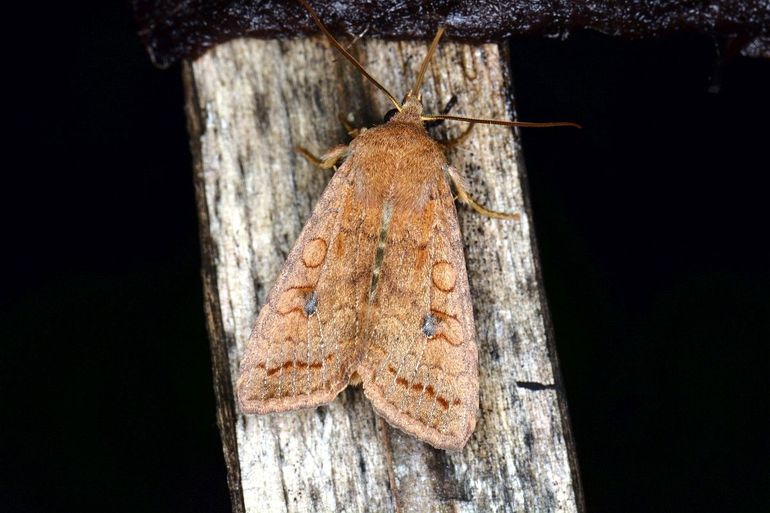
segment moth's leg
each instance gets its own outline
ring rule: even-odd
[[[461,202],[467,204],[477,212],[485,216],[492,218],[517,220],[521,217],[518,212],[507,213],[494,211],[488,209],[479,204],[469,196],[467,192],[468,186],[464,177],[458,173],[458,171],[447,164],[445,170],[454,185],[457,195],[457,199]]]
[[[457,97],[453,94],[441,112],[442,115],[448,115],[452,109],[457,102]],[[430,128],[441,125],[445,120],[432,120],[434,121],[429,121],[425,123],[426,128]]]
[[[295,147],[295,151],[304,157],[308,161],[315,166],[321,167],[322,160],[314,154],[305,148],[301,146]]]
[[[445,140],[439,140],[438,142],[447,150],[452,148],[463,143],[467,139],[476,123],[470,123],[466,129],[458,136],[454,138]]]
[[[464,142],[468,137],[475,123],[470,123],[467,128],[457,137],[450,139],[437,141],[447,150],[452,148]],[[457,96],[453,94],[441,112],[442,115],[448,115],[457,102]],[[433,121],[429,121],[425,123],[426,128],[429,128],[441,125],[446,120],[435,120]]]
[[[336,145],[330,149],[319,158],[311,152],[305,148],[300,146],[295,148],[295,150],[308,160],[312,164],[323,169],[335,168],[338,161],[345,156],[348,148],[347,145]]]
[[[351,123],[346,120],[344,116],[340,113],[338,116],[338,119],[343,126],[346,131],[351,139],[355,138],[367,129],[364,127],[354,127]]]

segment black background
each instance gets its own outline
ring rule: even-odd
[[[706,36],[684,35],[631,43],[591,33],[578,33],[566,40],[531,39],[513,42],[511,54],[520,119],[571,120],[584,124],[584,130],[528,130],[522,136],[541,258],[589,511],[762,511],[767,505],[767,345],[770,340],[767,223],[770,61],[735,58],[718,67],[717,44]],[[5,128],[15,135],[6,138],[2,193],[4,236],[2,302],[0,509],[7,511],[228,511],[229,502],[217,429],[201,291],[196,217],[179,66],[163,72],[153,68],[139,43],[129,7],[103,7],[10,17],[5,50]],[[719,93],[708,92],[718,74]]]

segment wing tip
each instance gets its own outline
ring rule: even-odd
[[[320,392],[290,396],[262,398],[253,396],[253,390],[248,388],[243,378],[240,378],[236,386],[236,398],[241,413],[258,415],[293,411],[314,408],[331,403],[348,384],[342,384],[341,386]]]
[[[364,386],[364,394],[370,401],[376,413],[394,427],[438,449],[455,452],[460,451],[464,448],[475,429],[477,418],[477,411],[470,412],[466,409],[464,426],[457,432],[444,432],[427,426],[423,423],[397,408],[386,400],[377,390]]]

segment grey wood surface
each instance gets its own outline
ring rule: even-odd
[[[234,511],[373,511],[466,512],[517,511],[569,512],[584,511],[575,455],[536,253],[531,216],[526,201],[518,140],[512,129],[477,125],[471,138],[448,153],[449,161],[467,177],[473,197],[492,209],[522,212],[520,221],[488,219],[462,206],[458,207],[476,320],[480,373],[480,419],[466,449],[456,454],[435,449],[392,428],[376,416],[359,389],[350,387],[329,405],[311,411],[244,417],[233,403],[233,386],[250,331],[267,292],[331,173],[315,169],[292,149],[299,144],[318,154],[348,138],[336,117],[342,115],[360,126],[370,125],[391,108],[384,97],[319,38],[285,41],[240,39],[217,47],[183,68],[200,223],[206,308],[211,343],[218,411]],[[459,99],[453,113],[512,119],[509,70],[504,52],[498,45],[473,46],[443,42],[430,67],[423,92],[426,111],[437,112],[454,93]],[[400,98],[410,86],[427,48],[426,43],[366,41],[354,49],[368,70]],[[450,122],[435,131],[440,138],[459,134],[465,125]]]

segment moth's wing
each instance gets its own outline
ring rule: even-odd
[[[376,243],[378,219],[368,219],[366,210],[353,197],[354,175],[349,165],[343,164],[331,180],[294,246],[259,315],[250,338],[246,355],[242,361],[237,389],[241,410],[245,413],[269,413],[317,406],[331,401],[348,384],[354,365],[361,359],[362,345],[359,335],[361,305],[365,304]]]
[[[457,450],[464,446],[475,426],[478,409],[478,373],[474,323],[460,232],[452,194],[444,177],[440,175],[430,187],[430,198],[423,211],[411,212],[395,209],[389,230],[377,289],[365,330],[367,346],[358,371],[362,379],[365,393],[378,413],[394,426],[439,448]]]

